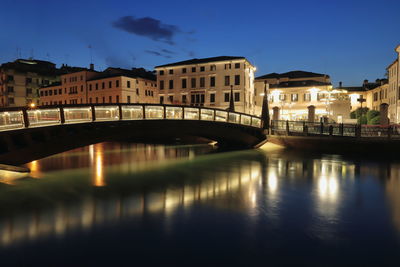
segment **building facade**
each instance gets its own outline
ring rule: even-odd
[[[154,75],[141,69],[136,69],[130,70],[115,68],[109,68],[102,72],[97,72],[93,70],[87,70],[66,74],[61,76],[61,82],[51,86],[40,88],[40,105],[46,105],[73,104],[82,104],[119,103],[158,103],[157,84]]]
[[[396,58],[392,64],[387,67],[388,85],[389,111],[388,109],[389,118],[392,123],[400,123],[400,102],[399,104],[400,96],[400,75],[399,71],[400,67],[400,45],[395,48],[396,54],[397,52]]]
[[[235,57],[221,56],[217,57],[198,59],[193,59],[164,65],[156,66],[159,98],[159,103],[181,104],[195,106],[203,106],[227,109],[229,106],[231,90],[232,90],[235,107],[235,111],[254,114],[254,74],[256,69],[245,57]]]
[[[56,68],[55,64],[47,61],[19,59],[17,61],[5,63],[0,66],[0,107],[8,107],[27,106],[32,103],[39,104],[39,87],[46,86],[59,81],[60,70]]]
[[[261,110],[264,93],[264,87],[269,87],[268,92],[269,106],[272,119],[293,120],[309,120],[309,114],[313,114],[312,120],[318,121],[322,118],[326,118],[331,120],[340,122],[348,118],[350,112],[346,95],[344,90],[334,90],[330,81],[329,75],[303,71],[292,71],[281,74],[271,73],[255,78],[255,93],[256,115],[261,114]]]

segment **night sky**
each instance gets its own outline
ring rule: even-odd
[[[343,85],[360,85],[364,79],[373,80],[384,77],[385,69],[396,57],[394,49],[400,42],[400,0],[372,0],[258,1],[221,1],[213,0],[189,1],[160,1],[148,0],[144,1],[126,0],[102,1],[16,0],[1,0],[0,15],[1,25],[0,62],[12,61],[18,57],[27,58],[32,56],[37,59],[49,60],[60,65],[64,63],[75,66],[89,66],[91,49],[96,70],[103,70],[109,66],[126,68],[139,67],[150,69],[157,65],[194,58],[210,57],[223,55],[247,57],[257,68],[256,77],[271,72],[284,72],[294,70],[303,70],[329,74],[336,86],[339,81],[343,81]]]

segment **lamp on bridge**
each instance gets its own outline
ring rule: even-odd
[[[270,116],[269,115],[268,96],[268,94],[267,81],[264,81],[264,93],[262,107],[261,115],[262,125],[263,129],[269,129]]]
[[[29,105],[30,108],[35,108],[36,106],[34,102],[31,102]]]
[[[235,111],[234,105],[233,90],[233,85],[229,86],[231,87],[230,98],[228,111],[233,112]]]

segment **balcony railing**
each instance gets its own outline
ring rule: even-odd
[[[147,120],[190,120],[211,121],[242,125],[256,128],[260,128],[262,124],[260,118],[258,117],[242,113],[230,112],[218,109],[156,104],[104,104],[102,105],[70,105],[51,107],[42,107],[34,109],[20,108],[16,108],[8,110],[0,111],[0,131],[6,131],[27,128],[67,124],[112,121]]]

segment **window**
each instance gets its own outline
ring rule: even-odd
[[[10,104],[14,104],[15,102],[14,103],[14,98],[8,98],[8,103]]]
[[[298,100],[298,94],[291,94],[291,101],[293,102],[297,102]]]
[[[239,69],[240,67],[240,63],[235,63],[235,69]]]
[[[139,95],[140,94],[139,89],[140,88],[136,88],[136,94]]]
[[[200,67],[200,72],[204,72],[205,71],[205,67],[203,66]]]
[[[26,84],[28,84],[32,82],[32,78],[28,78],[30,77],[26,78]]]
[[[112,103],[112,96],[109,96],[109,103]]]
[[[127,88],[130,88],[130,84],[131,85],[129,80],[128,82],[127,80]]]
[[[213,77],[210,77],[210,87],[215,87],[215,76],[211,76]]]
[[[229,102],[230,98],[230,93],[224,93],[224,102]]]
[[[83,85],[81,85],[81,92],[83,92]]]
[[[286,95],[284,94],[280,94],[279,97],[280,102],[281,101],[285,101],[286,99]]]
[[[127,96],[127,103],[131,103],[131,96]]]
[[[58,91],[56,88],[54,91],[54,95],[57,95]],[[28,89],[27,88],[27,90],[28,90]]]
[[[311,94],[309,93],[305,93],[304,96],[304,101],[311,101]]]
[[[160,104],[163,104],[164,102],[164,97],[162,96],[160,96]]]
[[[174,73],[172,68],[171,70],[170,68],[169,73],[169,74],[173,74]]]
[[[160,81],[160,86],[159,84],[160,90],[162,90],[164,89],[164,81]]]
[[[225,76],[225,86],[229,86],[230,84],[230,76]]]
[[[105,89],[105,82],[102,82],[102,89]]]
[[[235,92],[234,95],[234,100],[235,102],[239,102],[240,100],[240,92]]]
[[[59,95],[63,94],[62,93],[62,89],[59,89]]]
[[[240,85],[240,75],[235,75],[235,85]]]
[[[14,77],[12,75],[8,75],[7,77],[7,81],[14,81]]]
[[[12,86],[8,86],[7,88],[7,92],[14,92],[14,87]]]
[[[210,103],[215,103],[215,94],[213,93],[211,94],[210,95]]]
[[[102,103],[105,103],[105,97],[103,95],[102,99]]]
[[[216,69],[216,65],[211,65],[210,67],[210,71],[215,71]]]
[[[169,80],[169,89],[173,89],[173,80]]]
[[[196,67],[192,67],[191,71],[194,72],[196,72]]]
[[[186,104],[187,100],[187,95],[182,95],[182,103]]]
[[[203,87],[201,88],[205,87],[205,77],[200,77],[200,87]]]
[[[160,70],[159,73],[159,75],[164,75],[164,70]]]
[[[374,101],[377,101],[378,99],[378,94],[376,91],[373,96]]]
[[[224,68],[225,66],[225,69],[231,69],[231,64],[225,64]]]
[[[43,91],[40,91],[40,96],[44,96],[44,95]]]
[[[187,71],[187,69],[186,68],[182,68],[182,73],[186,73]]]
[[[173,96],[169,96],[169,102],[172,103],[173,103]]]
[[[187,88],[187,79],[182,79],[182,87],[183,89]]]
[[[98,84],[96,82],[95,87],[95,89],[98,90]]]
[[[32,94],[32,88],[26,88],[26,92],[27,96],[28,94]],[[54,91],[56,91],[55,89]]]
[[[112,86],[112,81],[109,81],[109,86],[107,87],[111,88]]]
[[[116,103],[119,103],[119,95],[117,95],[116,98]]]
[[[116,87],[119,87],[119,80],[116,80]]]
[[[196,86],[196,78],[191,78],[191,88],[195,88]]]
[[[92,91],[92,84],[89,84],[89,91]]]

